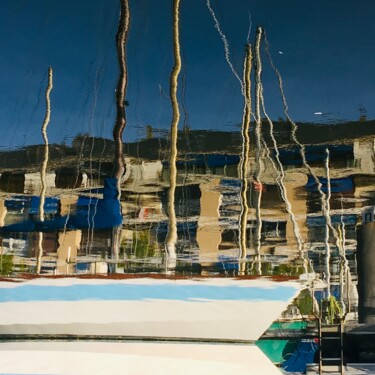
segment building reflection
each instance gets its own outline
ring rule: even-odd
[[[168,231],[168,206],[169,166],[168,159],[137,158],[131,155],[126,159],[126,175],[121,187],[120,209],[112,205],[116,199],[108,194],[110,162],[111,144],[109,140],[109,151],[101,159],[94,154],[92,158],[93,169],[84,161],[78,170],[75,159],[57,160],[52,158],[46,176],[45,221],[42,227],[32,227],[38,214],[40,182],[30,164],[13,171],[2,167],[0,179],[1,196],[0,201],[1,253],[11,259],[11,267],[2,267],[4,275],[35,272],[38,249],[38,231],[42,233],[43,256],[40,273],[59,275],[122,273],[165,272],[165,255],[164,246]],[[238,139],[239,143],[229,145],[227,149],[206,152],[198,147],[188,152],[181,146],[176,163],[177,169],[175,196],[175,206],[177,237],[175,274],[254,274],[252,263],[256,250],[256,196],[258,187],[251,179],[247,194],[249,206],[246,229],[247,252],[243,270],[238,269],[241,262],[239,219],[241,213],[240,134],[229,133],[227,138]],[[347,304],[348,295],[353,295],[352,284],[357,282],[356,267],[356,230],[364,208],[375,204],[373,138],[367,136],[330,144],[317,143],[306,146],[306,156],[313,171],[319,178],[323,191],[328,188],[323,165],[325,147],[330,150],[331,195],[330,204],[330,216],[333,227],[340,234],[350,275],[350,283],[339,290],[342,283],[342,257],[331,234],[328,242],[331,250],[330,271],[330,287],[333,293],[341,294]],[[276,180],[277,174],[265,157],[262,164],[262,180],[260,266],[263,275],[297,275],[305,272],[291,222]],[[299,154],[288,144],[280,144],[280,158],[285,169],[285,188],[304,243],[310,266],[325,282],[325,221],[320,204],[320,196],[315,182],[302,166]],[[215,134],[190,131],[190,146],[197,143],[196,135],[203,146],[215,141]],[[118,258],[112,258],[112,228],[119,223]],[[250,168],[254,165],[256,154],[250,149],[249,162]],[[147,147],[149,140],[139,141],[139,148]],[[110,214],[112,209],[122,213],[120,218]],[[20,157],[28,150],[19,150]],[[30,160],[35,166],[39,159]]]
[[[220,190],[220,179],[214,177],[209,181],[204,181],[199,185],[201,193],[200,202],[200,213],[197,224],[196,240],[199,248],[199,262],[203,267],[210,264],[219,262],[219,247],[222,240],[222,228],[220,224],[220,208],[222,200],[222,194]]]

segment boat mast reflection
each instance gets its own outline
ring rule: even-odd
[[[178,126],[180,118],[180,113],[177,95],[178,85],[178,80],[181,69],[180,38],[179,37],[179,14],[180,0],[174,0],[173,5],[173,47],[174,65],[170,77],[170,98],[172,109],[172,117],[170,129],[170,147],[169,170],[169,180],[168,201],[167,214],[169,219],[167,236],[165,241],[166,255],[166,266],[167,270],[175,267],[177,257],[176,253],[177,231],[177,224],[175,206],[175,197],[177,173],[177,168],[176,164],[177,156],[177,148]]]
[[[241,275],[245,274],[247,251],[247,227],[249,206],[247,197],[248,193],[249,163],[250,141],[250,137],[249,133],[250,129],[251,111],[251,81],[252,55],[251,46],[248,42],[246,46],[243,75],[244,87],[244,112],[242,126],[242,152],[240,162],[240,169],[241,189],[240,194],[241,210],[239,224],[239,243],[240,253],[239,272]]]
[[[256,273],[260,275],[262,274],[261,263],[261,237],[262,227],[261,206],[263,185],[261,180],[262,164],[261,153],[262,155],[261,130],[262,125],[261,108],[261,85],[262,63],[260,53],[260,47],[263,30],[260,26],[257,30],[255,44],[255,138],[256,142],[255,161],[254,182],[256,194],[256,205],[255,209],[256,215],[255,244],[255,258],[252,267],[255,267]]]
[[[44,210],[46,191],[47,187],[46,178],[46,173],[49,157],[49,145],[47,133],[47,128],[50,122],[51,112],[51,105],[50,94],[53,87],[53,71],[51,67],[48,70],[48,81],[47,88],[45,94],[46,104],[46,108],[45,117],[41,129],[42,136],[44,141],[44,155],[40,174],[41,182],[41,188],[39,206],[39,218],[40,222],[44,223]],[[41,268],[43,252],[43,232],[38,232],[38,250],[36,268],[36,272],[38,275],[41,271]]]
[[[121,183],[126,171],[124,156],[122,135],[126,125],[126,112],[125,108],[126,102],[126,92],[128,81],[126,58],[126,47],[130,22],[130,17],[129,0],[120,0],[120,15],[116,37],[116,47],[119,71],[117,85],[115,93],[116,111],[116,116],[113,131],[113,138],[115,143],[114,164],[114,168],[113,177],[117,184],[117,194],[119,214],[122,218],[120,201],[121,197]],[[111,244],[111,256],[114,260],[118,260],[121,237],[121,225],[112,227]]]

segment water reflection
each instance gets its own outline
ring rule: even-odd
[[[246,45],[241,51],[242,79],[238,73],[220,12],[207,0],[204,9],[221,47],[208,50],[214,61],[213,68],[206,62],[197,68],[190,62],[192,45],[183,18],[190,10],[185,3],[175,0],[165,24],[172,43],[157,42],[171,55],[160,69],[157,86],[154,81],[161,53],[146,49],[138,72],[132,59],[142,48],[137,22],[142,6],[120,0],[118,10],[117,33],[112,35],[115,43],[118,71],[112,82],[116,90],[109,105],[106,90],[96,92],[88,124],[97,121],[103,131],[95,132],[90,124],[84,133],[68,125],[69,138],[56,139],[56,124],[51,130],[53,137],[46,137],[51,111],[52,68],[48,75],[45,118],[42,128],[42,137],[38,141],[13,144],[0,152],[0,206],[1,274],[4,278],[46,276],[91,276],[109,275],[113,278],[127,278],[131,274],[183,277],[234,276],[245,280],[267,275],[275,279],[296,279],[300,276],[315,275],[311,290],[314,295],[309,314],[319,312],[314,303],[335,296],[344,312],[355,312],[357,308],[356,232],[364,209],[375,205],[374,165],[375,123],[362,108],[359,120],[341,120],[334,124],[324,121],[316,123],[307,115],[299,122],[290,116],[289,91],[278,68],[274,50],[263,27],[257,27],[253,38],[250,25]],[[52,103],[60,118],[77,115],[57,108],[64,108],[64,100],[60,97]],[[151,90],[134,90],[142,73]],[[95,118],[96,107],[108,114],[105,120]],[[55,90],[62,78],[57,68],[54,72]],[[197,71],[202,82],[190,91],[190,82],[197,83]],[[281,116],[277,113],[275,95],[281,103]],[[170,100],[170,111],[163,109],[163,100]],[[164,94],[163,86],[168,84],[169,76],[169,97]],[[213,121],[210,112],[215,112],[221,121]],[[139,34],[132,34],[131,20]],[[5,136],[12,131],[3,124]],[[216,65],[218,59],[229,72]],[[230,106],[230,119],[223,114]],[[227,92],[220,84],[227,81]],[[299,102],[291,92],[292,102]],[[104,122],[111,123],[104,132]],[[25,112],[31,108],[26,105],[21,109]],[[96,80],[95,91],[101,87]],[[81,117],[87,116],[82,108]]]
[[[43,247],[50,273],[53,268],[51,261],[56,261],[59,237],[69,231],[80,231],[81,243],[76,247],[78,262],[81,255],[86,262],[109,261],[110,228],[120,224],[120,263],[129,270],[140,271],[149,267],[161,270],[163,266],[163,245],[167,238],[170,166],[165,160],[144,160],[133,157],[126,159],[126,178],[121,187],[122,191],[120,203],[117,199],[116,180],[107,176],[112,169],[112,162],[103,163],[100,171],[90,170],[89,163],[81,165],[78,172],[74,160],[53,158],[55,145],[51,145],[50,171],[46,175],[46,198],[43,206],[45,219],[41,221],[39,210],[41,198],[30,193],[40,190],[40,181],[35,173],[28,173],[28,169],[2,173],[0,179],[2,191],[1,206],[3,254],[12,255],[16,271],[21,264],[32,265],[32,257],[36,256],[35,233],[44,231]],[[256,208],[259,204],[259,187],[256,180],[249,187],[245,196],[243,192],[241,163],[238,153],[233,153],[234,144],[224,153],[208,153],[194,145],[193,153],[180,154],[176,169],[175,205],[177,238],[176,243],[177,262],[182,272],[196,272],[206,268],[213,272],[237,271],[237,260],[241,258],[240,241],[244,232],[248,237],[248,256],[255,255],[260,242],[264,264],[289,263],[300,258],[299,246],[287,204],[280,193],[279,175],[271,166],[267,167],[270,159],[264,158],[265,167],[262,172],[261,237],[259,242]],[[341,148],[335,145],[310,145],[306,150],[306,159],[310,160],[310,172],[314,173],[321,186],[319,190],[314,177],[301,167],[301,159],[292,157],[295,151],[287,145],[279,145],[280,160],[284,161],[285,190],[310,258],[314,262],[322,258],[318,253],[329,246],[335,247],[342,256],[344,249],[352,261],[355,250],[355,228],[363,208],[374,204],[371,172],[375,165],[367,153],[373,144],[372,138],[358,137],[349,142],[343,139]],[[215,134],[190,131],[189,137],[193,146],[198,139],[203,145],[215,142]],[[244,197],[249,202],[249,210],[246,231],[241,232],[237,224],[243,212]],[[255,149],[250,149],[249,157],[250,165],[257,165]],[[324,155],[324,147],[330,151],[330,174],[327,179],[328,158]],[[241,144],[241,133],[232,133],[227,136],[238,140],[238,148]],[[322,191],[330,205],[328,209],[322,209]],[[92,164],[101,163],[101,158],[93,153]],[[21,158],[29,152],[29,148],[17,151]],[[149,141],[139,142],[141,148],[147,147]],[[330,223],[329,238],[325,222]],[[34,158],[29,165],[37,163],[39,158]],[[66,147],[67,154],[72,153],[71,148]],[[111,151],[111,140],[106,140],[109,146]],[[149,250],[135,251],[141,247]],[[110,151],[103,156],[110,158]],[[211,261],[214,269],[207,265]],[[41,162],[44,154],[39,153]],[[79,184],[74,181],[79,176]]]

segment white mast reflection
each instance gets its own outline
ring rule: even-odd
[[[44,220],[44,209],[46,189],[47,185],[46,180],[46,171],[48,163],[49,155],[49,143],[47,135],[47,128],[50,121],[51,113],[51,107],[50,94],[53,87],[53,71],[51,67],[48,70],[48,81],[47,88],[45,94],[46,104],[46,108],[45,117],[41,129],[41,131],[45,146],[44,147],[44,156],[42,165],[41,170],[41,188],[39,206],[39,219],[42,223]],[[43,252],[43,232],[38,232],[38,249],[36,269],[36,273],[41,273],[41,268]]]
[[[177,172],[176,162],[177,156],[177,145],[178,125],[180,117],[179,105],[177,97],[178,81],[179,74],[181,70],[181,59],[179,33],[179,12],[180,0],[174,0],[173,5],[173,43],[174,65],[170,78],[170,97],[172,108],[172,118],[170,130],[171,141],[171,150],[169,162],[169,180],[168,203],[168,207],[167,212],[169,220],[168,231],[165,245],[166,247],[167,269],[175,267],[176,263],[177,222],[176,220],[175,203],[175,196]]]
[[[256,270],[259,275],[261,275],[261,256],[260,252],[261,246],[261,237],[262,225],[261,210],[262,188],[262,183],[260,179],[261,173],[261,153],[262,149],[261,140],[261,127],[262,123],[261,112],[261,81],[262,65],[260,53],[260,46],[263,30],[260,26],[257,30],[255,46],[255,79],[256,83],[255,92],[255,123],[256,149],[255,164],[254,183],[257,188],[256,222],[255,239],[256,243],[254,265],[256,265]]]
[[[206,3],[208,9],[214,21],[215,27],[217,30],[222,40],[224,46],[225,58],[226,61],[236,79],[238,80],[241,86],[241,89],[242,95],[245,95],[245,90],[244,83],[239,76],[234,67],[230,59],[230,55],[229,44],[225,34],[223,32],[220,26],[220,24],[210,3],[210,0],[207,0]],[[250,27],[249,34],[251,30],[251,28]]]
[[[329,241],[329,227],[330,209],[331,187],[330,177],[329,164],[329,151],[327,147],[326,152],[327,158],[326,156],[325,166],[327,182],[327,189],[326,200],[325,205],[326,203],[326,209],[324,210],[325,214],[325,248],[326,252],[325,263],[326,280],[327,286],[327,294],[326,298],[329,298],[331,294],[330,289],[331,280],[330,263],[331,253]]]
[[[309,272],[308,271],[308,261],[307,261],[304,249],[304,243],[301,234],[299,226],[292,208],[292,205],[288,197],[288,193],[285,184],[285,174],[283,166],[280,160],[280,155],[276,139],[274,133],[274,125],[271,119],[266,110],[264,95],[263,84],[264,83],[260,82],[260,96],[262,111],[269,125],[270,129],[270,135],[273,147],[275,154],[276,164],[273,160],[270,155],[269,150],[267,152],[269,159],[273,167],[277,174],[276,182],[279,187],[281,197],[286,206],[285,208],[293,227],[293,232],[297,245],[300,256],[303,261],[305,273]],[[266,149],[267,147],[266,142],[262,141]],[[266,50],[268,47],[267,42],[266,44]]]
[[[341,197],[341,208],[342,212],[340,216],[340,223],[338,229],[340,240],[341,245],[340,248],[341,252],[340,255],[341,259],[340,264],[340,303],[342,308],[343,314],[350,311],[350,307],[351,303],[350,299],[350,290],[351,286],[350,279],[350,270],[348,260],[346,256],[346,249],[345,245],[346,237],[346,233],[345,224],[343,218],[343,208],[342,195]],[[345,302],[345,298],[348,306],[346,308]]]
[[[316,184],[318,192],[321,198],[321,203],[322,213],[325,218],[328,227],[332,233],[335,240],[335,244],[340,253],[342,252],[341,243],[338,232],[337,231],[332,224],[330,215],[329,211],[329,207],[327,207],[327,198],[325,194],[322,189],[322,184],[317,176],[314,172],[311,167],[308,163],[306,158],[305,145],[300,143],[297,137],[297,132],[298,128],[297,124],[293,121],[289,114],[289,109],[285,94],[283,85],[283,81],[280,73],[274,64],[269,50],[269,46],[267,38],[265,33],[264,37],[265,43],[265,50],[270,64],[277,77],[282,101],[284,114],[286,118],[292,126],[292,130],[291,135],[293,142],[299,147],[300,153],[304,167],[306,168],[308,172],[313,178]],[[327,150],[328,154],[329,154],[328,148]]]
[[[247,245],[247,237],[246,232],[247,228],[248,214],[249,209],[247,197],[248,189],[248,170],[249,162],[250,140],[249,134],[251,114],[251,79],[252,57],[251,46],[247,43],[244,64],[243,80],[244,82],[244,96],[245,100],[244,107],[244,112],[242,126],[242,153],[240,163],[241,193],[240,191],[241,210],[239,224],[239,240],[240,256],[239,273],[244,275],[246,267]]]

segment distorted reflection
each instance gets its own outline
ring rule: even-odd
[[[247,225],[249,256],[260,251],[263,271],[272,272],[282,264],[288,264],[298,273],[302,237],[310,259],[316,266],[326,264],[320,252],[335,246],[341,256],[346,248],[346,261],[354,260],[355,244],[355,227],[362,208],[374,204],[372,181],[374,161],[369,152],[373,153],[373,137],[360,134],[360,123],[352,122],[336,129],[336,144],[324,143],[318,128],[301,158],[296,147],[285,141],[286,125],[273,121],[274,133],[278,140],[278,148],[274,148],[272,139],[268,139],[268,129],[263,129],[264,141],[269,147],[269,158],[250,147],[248,168],[254,179],[244,197],[241,181],[244,167],[238,169],[242,144],[241,132],[189,131],[189,150],[180,147],[176,165],[175,207],[176,217],[176,254],[180,272],[199,273],[203,270],[210,272],[237,272],[241,241],[244,226],[237,227],[245,197],[249,205]],[[126,142],[123,148],[127,149],[125,181],[121,185],[121,200],[117,200],[116,180],[110,177],[113,164],[110,160],[116,147],[114,142],[107,139],[78,136],[70,147],[50,144],[50,158],[45,179],[44,221],[40,215],[40,197],[32,194],[42,191],[38,173],[33,171],[33,166],[43,162],[43,146],[29,146],[8,152],[10,158],[0,177],[2,195],[1,202],[2,244],[3,254],[12,255],[13,272],[34,270],[33,257],[37,256],[36,233],[44,232],[42,272],[59,272],[53,265],[64,237],[71,231],[78,233],[73,242],[81,241],[71,248],[70,262],[77,262],[76,272],[86,272],[91,262],[107,262],[110,257],[110,229],[121,224],[118,272],[128,271],[163,270],[163,244],[167,239],[170,174],[170,167],[165,159],[137,158],[137,146],[145,152],[159,142],[156,138],[141,140],[136,145]],[[82,149],[80,166],[72,157],[77,151]],[[182,131],[178,133],[178,143],[183,144],[185,135]],[[304,124],[304,129],[313,133],[315,125]],[[352,129],[356,129],[357,138],[347,138]],[[13,166],[24,159],[24,169]],[[226,146],[220,144],[224,136],[229,140]],[[262,181],[257,180],[262,168]],[[369,129],[374,124],[368,120],[367,125]]]
[[[169,279],[194,279],[235,277],[242,282],[269,277],[268,282],[302,280],[306,289],[283,314],[284,319],[314,319],[318,316],[333,324],[338,316],[358,321],[357,311],[370,311],[358,295],[357,229],[374,219],[375,193],[375,124],[373,109],[369,107],[371,84],[358,72],[359,83],[353,77],[352,102],[342,92],[342,83],[331,66],[292,44],[318,43],[311,32],[303,30],[292,42],[287,30],[276,36],[283,23],[269,6],[259,5],[267,17],[249,10],[245,1],[239,1],[237,10],[221,1],[185,2],[178,0],[157,5],[126,0],[108,2],[95,0],[96,13],[90,10],[88,20],[76,21],[81,8],[72,11],[69,4],[49,5],[45,8],[44,25],[33,29],[36,38],[48,29],[52,34],[40,36],[43,43],[50,45],[57,30],[65,28],[64,46],[53,45],[48,53],[38,42],[34,51],[19,49],[20,36],[14,33],[15,44],[6,45],[7,58],[31,59],[33,71],[18,62],[14,68],[4,63],[1,68],[7,74],[20,73],[14,85],[3,78],[0,92],[9,90],[11,98],[0,112],[3,138],[0,142],[0,272],[3,279],[71,276],[92,278],[127,279],[135,275],[168,279],[161,287],[169,290]],[[343,53],[340,41],[328,34],[329,41],[322,46],[322,56],[339,64],[331,55]],[[358,62],[359,50],[346,58],[336,73],[354,74],[350,69]],[[25,19],[14,6],[4,7],[20,25]],[[91,30],[87,50],[78,58],[86,28]],[[336,94],[317,89],[317,82],[326,87],[328,80],[336,89]],[[331,31],[331,18],[324,14],[321,27]],[[266,25],[252,30],[252,20],[257,17]],[[371,55],[362,65],[374,67],[375,58]],[[311,58],[313,62],[301,73],[301,63]],[[74,26],[78,28],[80,46],[75,46]],[[205,290],[201,295],[186,298],[214,298]],[[61,23],[60,12],[65,12],[70,24]],[[40,16],[42,0],[35,8],[33,17]],[[44,118],[40,137],[36,117]],[[70,60],[62,51],[71,43]],[[252,293],[247,302],[255,303],[259,296]],[[307,23],[317,22],[312,15],[305,15]],[[366,299],[374,297],[364,286]],[[293,287],[284,300],[295,295]],[[348,42],[354,45],[360,38],[352,38]],[[363,38],[369,42],[367,33],[360,31]],[[207,284],[216,290],[216,281]],[[5,28],[14,31],[7,21]]]

